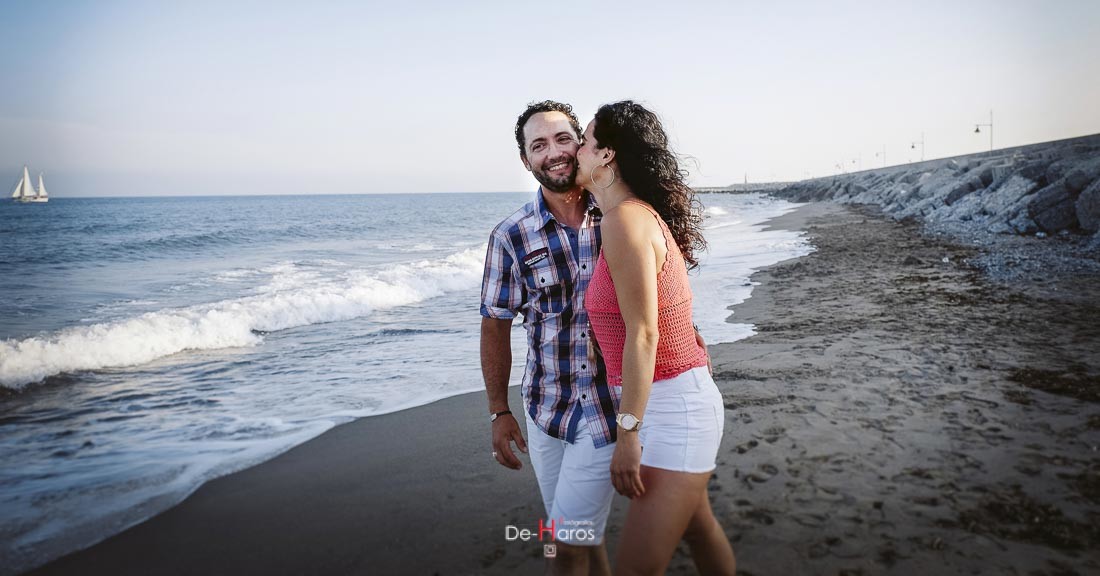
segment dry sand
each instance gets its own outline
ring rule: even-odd
[[[897,224],[872,211],[829,204],[811,204],[772,222],[775,227],[808,230],[818,252],[759,272],[752,298],[734,309],[734,321],[755,323],[760,334],[740,342],[712,347],[716,376],[728,406],[726,435],[710,492],[715,510],[735,546],[741,575],[843,574],[1017,574],[1034,576],[1100,573],[1100,284],[1098,277],[1064,273],[1030,276],[1012,285],[992,283],[968,263],[981,256],[977,250],[921,235],[915,224]],[[542,571],[541,544],[504,541],[505,525],[534,528],[543,511],[530,465],[515,473],[492,463],[484,394],[476,393],[389,415],[366,418],[342,425],[259,466],[207,483],[179,506],[90,548],[55,561],[34,574],[524,574]],[[617,496],[607,537],[613,554],[627,501]],[[680,550],[669,573],[694,573],[689,558]],[[512,410],[519,410],[518,389],[512,388]]]

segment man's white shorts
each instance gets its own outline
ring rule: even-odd
[[[558,542],[579,546],[595,546],[602,543],[614,491],[610,476],[610,465],[615,446],[611,444],[600,448],[595,447],[585,419],[581,419],[574,444],[550,436],[539,429],[527,416],[527,442],[532,465],[539,483],[547,515],[546,523],[553,521]]]

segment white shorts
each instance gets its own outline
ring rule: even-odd
[[[545,523],[554,522],[556,541],[577,546],[595,546],[602,543],[614,492],[610,477],[610,464],[615,445],[611,444],[600,448],[595,447],[585,419],[581,419],[574,444],[552,437],[539,429],[527,416],[527,443],[532,465],[538,480],[546,511]]]
[[[638,434],[642,450],[641,465],[681,472],[700,473],[713,471],[716,467],[716,459],[724,428],[724,409],[722,397],[706,366],[695,368],[669,379],[654,382]]]

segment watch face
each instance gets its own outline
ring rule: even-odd
[[[628,430],[632,429],[637,426],[638,419],[631,414],[624,414],[621,416],[621,420],[620,424],[624,427],[623,428]]]

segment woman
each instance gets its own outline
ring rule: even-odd
[[[697,266],[696,251],[706,247],[701,230],[702,215],[656,115],[632,101],[603,105],[585,131],[577,157],[579,182],[593,193],[604,215],[601,222],[602,249],[584,299],[593,332],[605,358],[610,383],[622,385],[617,442],[611,466],[612,481],[618,492],[632,499],[617,553],[616,572],[622,574],[663,574],[679,541],[686,538],[700,574],[734,574],[735,560],[730,544],[712,512],[707,493],[708,480],[713,471],[724,419],[722,399],[707,369],[707,353],[694,339],[687,268]]]

